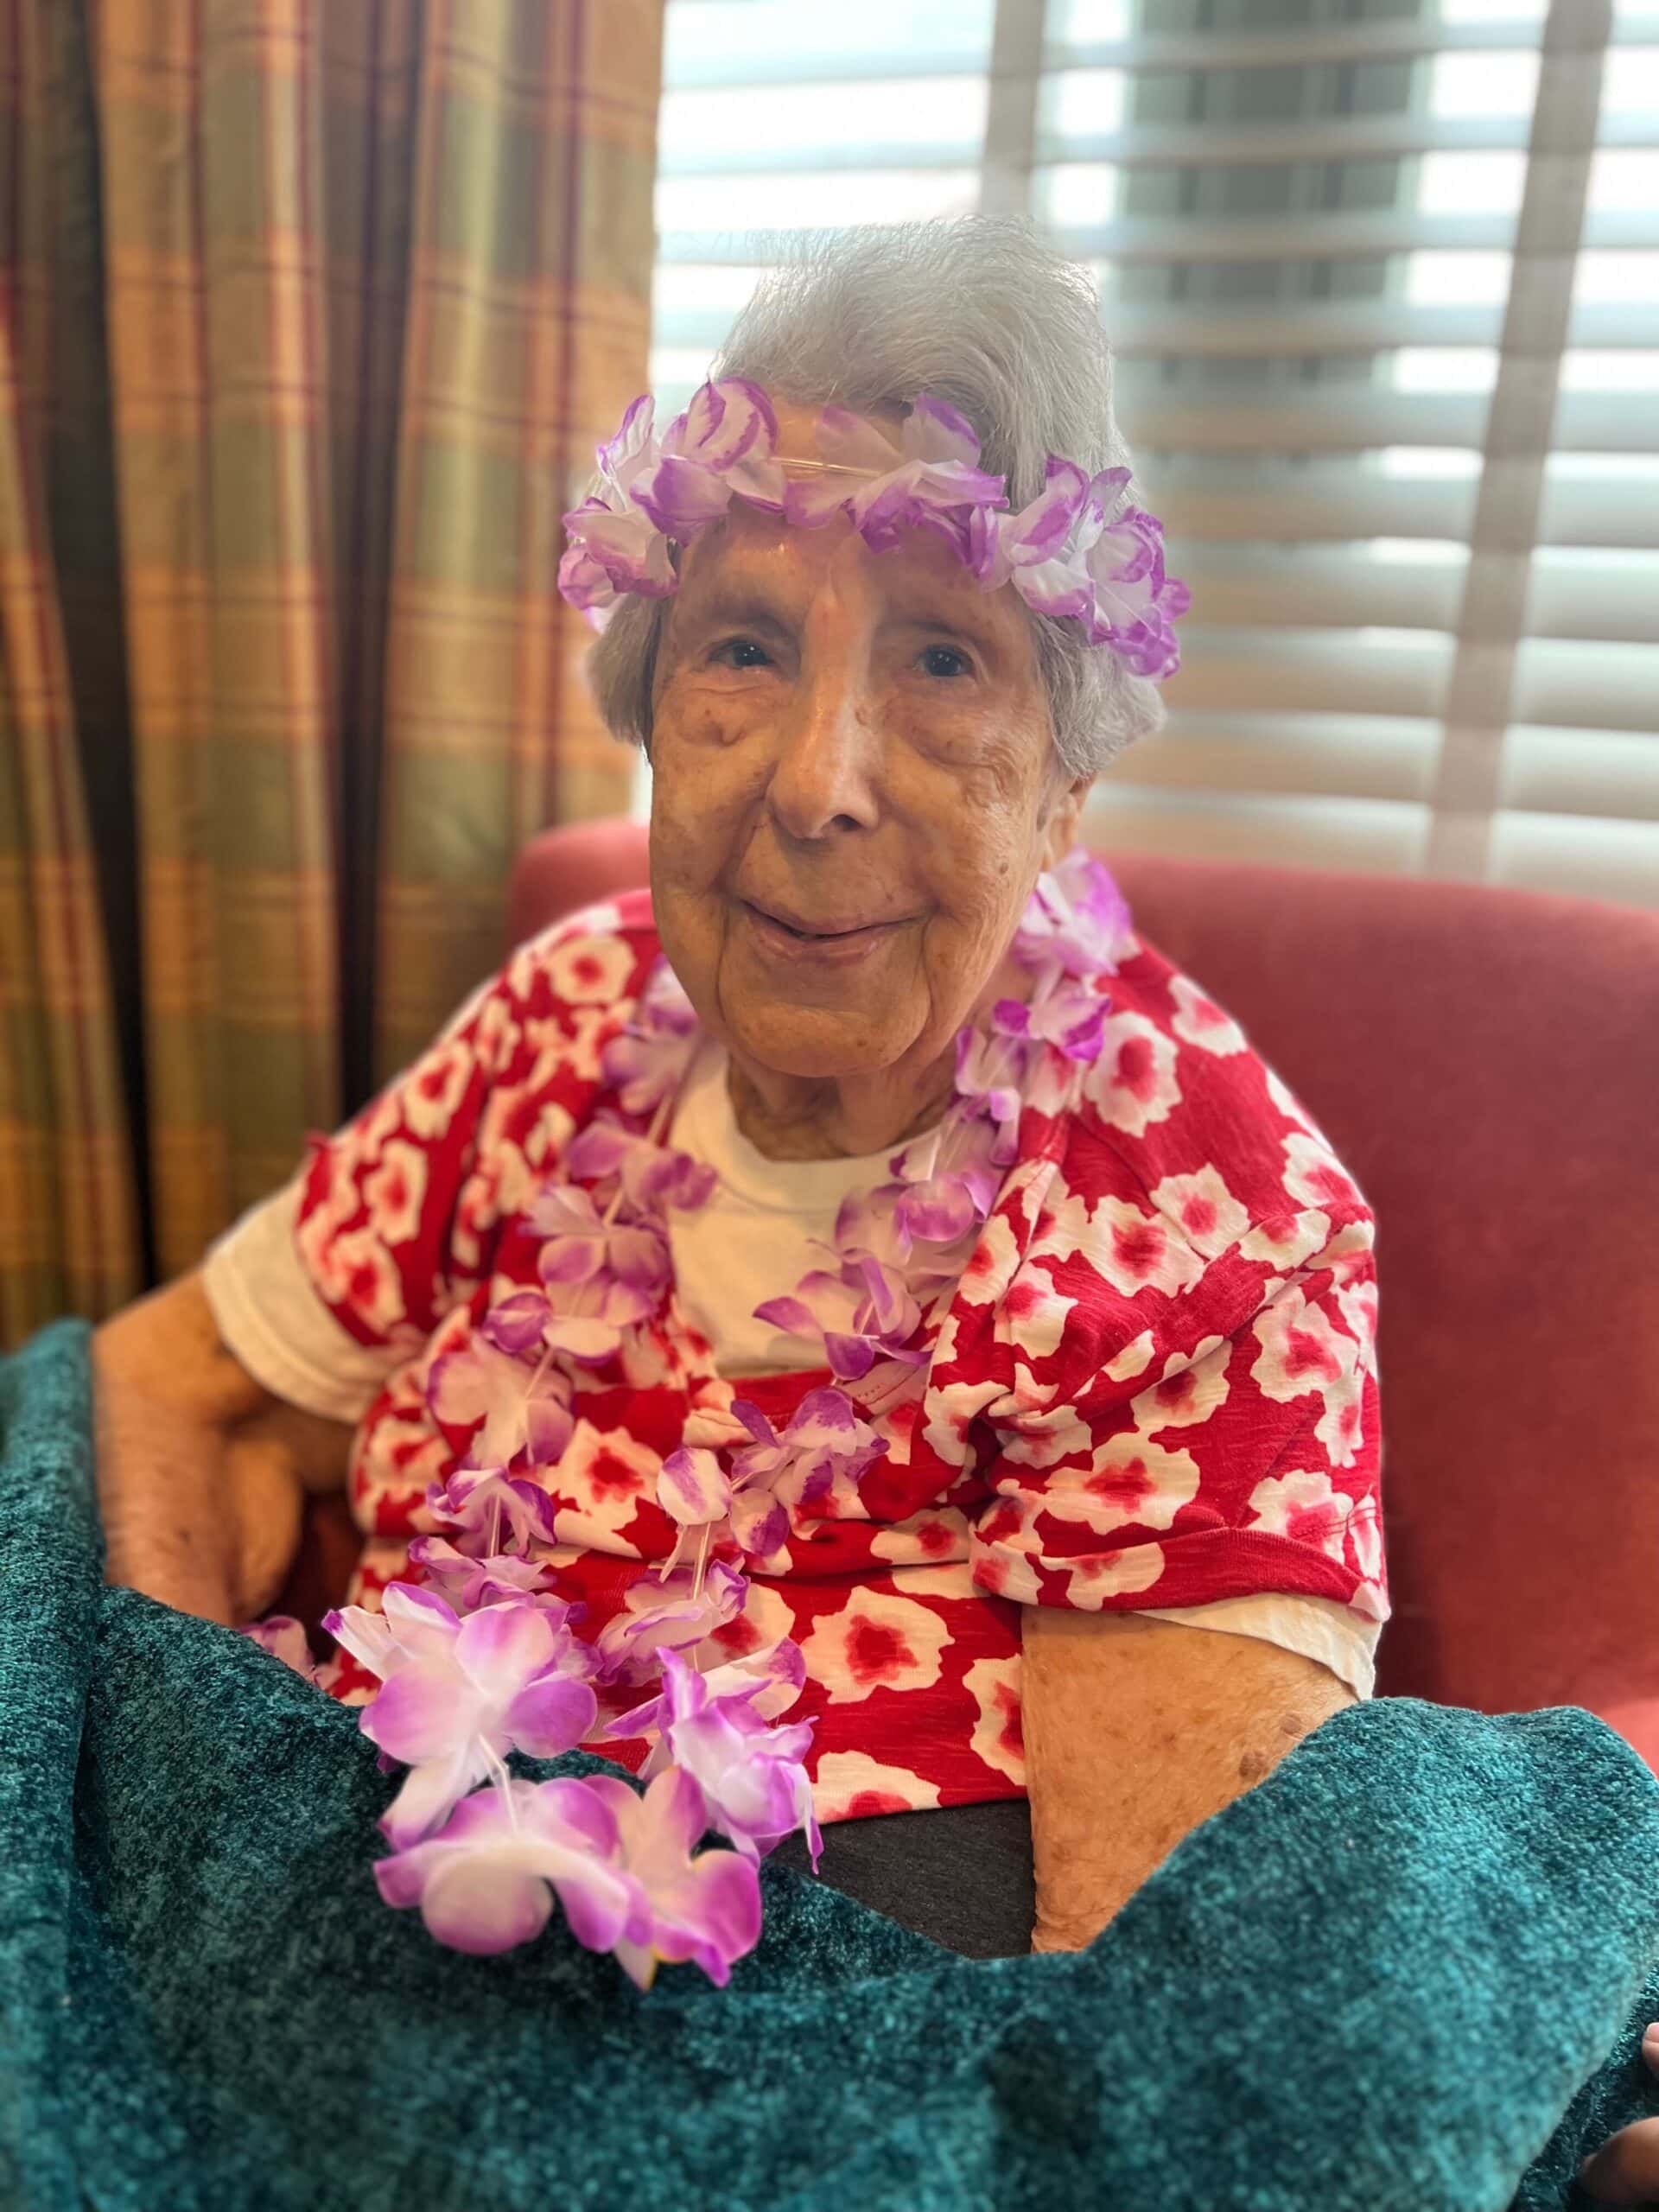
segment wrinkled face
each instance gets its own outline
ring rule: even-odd
[[[1034,879],[1069,843],[1081,794],[1057,763],[1028,622],[1010,589],[984,593],[947,545],[917,530],[895,550],[872,554],[844,518],[807,531],[734,503],[730,518],[687,550],[659,659],[653,725],[651,862],[655,916],[666,952],[707,1027],[748,1059],[785,1075],[822,1078],[928,1067],[944,1052],[999,966]],[[781,455],[812,454],[811,411],[779,409]]]

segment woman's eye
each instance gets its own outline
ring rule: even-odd
[[[737,638],[725,640],[713,651],[711,659],[741,671],[770,665],[769,655],[754,640],[745,638]]]
[[[943,645],[933,645],[925,648],[921,658],[924,668],[930,676],[944,678],[957,677],[970,672],[969,661],[964,654],[954,648]]]

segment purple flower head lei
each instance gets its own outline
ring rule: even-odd
[[[597,448],[598,473],[582,505],[563,516],[569,543],[557,575],[561,594],[601,629],[623,595],[671,596],[679,583],[673,554],[727,514],[734,499],[810,529],[844,513],[873,551],[892,550],[907,528],[925,529],[944,538],[987,591],[1009,583],[1035,613],[1079,623],[1089,646],[1113,649],[1135,673],[1161,682],[1179,671],[1180,657],[1173,624],[1191,605],[1188,587],[1165,573],[1161,523],[1138,506],[1113,514],[1132,473],[1123,467],[1090,475],[1071,461],[1050,454],[1042,493],[1017,514],[1007,512],[1005,480],[980,467],[981,442],[966,418],[936,395],[920,392],[895,434],[835,404],[821,410],[817,427],[818,461],[776,460],[777,420],[764,390],[745,378],[706,383],[658,441],[648,395],[632,403],[615,436]]]
[[[802,1650],[787,1637],[753,1649],[749,1576],[788,1573],[791,1541],[823,1520],[864,1514],[859,1485],[889,1451],[881,1418],[925,1388],[930,1320],[955,1292],[1018,1156],[1027,1103],[1061,1107],[1104,1045],[1109,979],[1134,947],[1128,910],[1104,867],[1077,852],[1038,881],[1009,949],[1027,986],[957,1036],[954,1101],[939,1123],[891,1157],[888,1180],[844,1201],[819,1265],[757,1310],[830,1373],[781,1427],[728,1385],[699,1388],[679,1446],[663,1459],[656,1496],[677,1539],[594,1637],[559,1586],[562,1508],[557,1469],[576,1429],[578,1398],[658,1316],[669,1293],[668,1211],[705,1204],[712,1175],[671,1143],[672,1114],[700,1039],[695,1013],[664,959],[601,1058],[612,1104],[572,1140],[525,1215],[541,1241],[534,1285],[480,1300],[469,1336],[445,1338],[423,1371],[428,1414],[454,1455],[450,1473],[426,1491],[427,1532],[410,1546],[412,1580],[387,1586],[378,1606],[331,1612],[323,1625],[380,1685],[359,1713],[383,1771],[404,1776],[379,1825],[392,1849],[372,1870],[388,1906],[418,1910],[435,1940],[464,1952],[497,1954],[540,1936],[556,1904],[574,1940],[613,1956],[642,1989],[662,1962],[692,1963],[720,1985],[760,1939],[759,1862],[790,1834],[804,1829],[816,1865],[820,1841],[807,1765],[814,1726],[789,1717],[806,1679]],[[725,397],[684,418],[656,458],[635,414],[607,454],[610,479],[676,514],[719,511],[702,475],[772,492],[769,416]],[[949,530],[982,493],[970,432],[946,410],[917,410],[893,475],[851,495],[863,525],[881,531],[918,502]],[[643,1743],[642,1792],[613,1777],[530,1780],[508,1763],[627,1738]],[[302,1625],[276,1618],[247,1631],[267,1652],[315,1681]],[[867,452],[862,425],[846,428],[847,450]]]

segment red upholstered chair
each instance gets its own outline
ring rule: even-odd
[[[1659,1767],[1659,915],[1580,900],[1408,879],[1108,855],[1145,934],[1232,1012],[1328,1133],[1378,1214],[1386,1527],[1394,1614],[1379,1649],[1379,1689],[1501,1712],[1574,1702],[1599,1712]],[[644,829],[613,820],[548,832],[523,854],[512,883],[511,925],[515,942],[581,905],[646,879]]]

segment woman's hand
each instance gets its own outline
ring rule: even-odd
[[[1659,2206],[1659,2116],[1634,2122],[1615,2134],[1579,2169],[1579,2186],[1596,2202],[1628,2206]],[[1659,2076],[1659,2020],[1647,2025],[1641,2054],[1650,2072]]]
[[[268,1609],[284,1580],[297,1548],[305,1493],[342,1486],[350,1428],[283,1404],[252,1378],[221,1343],[199,1277],[193,1274],[124,1310],[96,1332],[92,1342],[99,1496],[106,1544],[106,1581],[137,1589],[166,1605],[230,1625],[257,1617]]]

